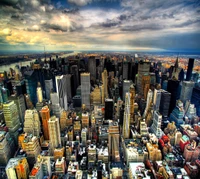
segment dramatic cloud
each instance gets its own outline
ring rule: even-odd
[[[63,1],[43,0],[0,0],[0,50],[13,49],[40,49],[44,44],[50,50],[106,50],[110,49],[123,50],[156,50],[166,50],[174,48],[179,49],[200,50],[199,40],[200,18],[200,1],[196,0],[166,0],[115,0],[111,1],[103,0],[67,0]]]
[[[92,2],[92,0],[68,0],[69,3],[72,3],[77,5],[78,6],[84,6]]]

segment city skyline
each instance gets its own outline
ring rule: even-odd
[[[200,27],[200,4],[198,0],[176,0],[178,1],[171,0],[167,1],[161,0],[138,1],[122,0],[62,0],[58,1],[52,0],[34,0],[30,1],[20,0],[2,0],[0,3],[0,25],[0,51],[17,51],[21,50],[26,51],[34,50],[43,51],[45,46],[48,51],[69,50],[88,50],[139,51],[157,51],[198,52],[200,49],[199,40],[200,42],[200,35],[199,31]]]

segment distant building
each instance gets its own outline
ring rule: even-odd
[[[82,73],[81,76],[81,92],[82,104],[85,104],[86,106],[86,107],[90,108],[90,73]]]

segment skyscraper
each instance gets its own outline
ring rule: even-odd
[[[147,97],[147,101],[144,113],[143,112],[143,117],[146,118],[147,113],[149,109],[153,99],[153,93],[151,89],[149,89]]]
[[[148,75],[147,76],[149,75],[150,67],[150,63],[148,62],[140,61],[138,67],[138,71],[137,86],[137,90],[139,94],[143,95],[144,93],[142,82],[142,79],[144,75]]]
[[[37,94],[37,99],[38,103],[42,103],[43,102],[43,98],[42,89],[40,84],[38,81]]]
[[[27,110],[25,111],[25,115],[24,119],[25,117],[24,128],[24,132],[27,133],[31,134],[35,136],[40,137],[41,128],[40,127],[40,122],[39,115],[36,109],[32,109],[34,110]]]
[[[130,135],[130,93],[126,93],[125,104],[124,114],[123,127],[123,132],[122,134],[124,138],[128,139]]]
[[[161,91],[156,89],[154,89],[153,102],[154,110],[159,111],[160,104],[161,98]]]
[[[60,144],[61,145],[60,129],[60,126],[58,118],[55,117],[57,116],[53,116],[49,119],[48,123],[49,133],[49,137],[53,148],[57,148]]]
[[[123,62],[123,76],[122,74],[123,80],[128,80],[128,76],[129,72],[128,74],[129,70],[129,67],[128,69],[129,65],[127,61]]]
[[[169,112],[170,114],[175,107],[176,105],[176,100],[180,99],[179,98],[179,81],[175,79],[172,79],[168,80],[168,82],[167,91],[171,93],[171,98],[170,103]]]
[[[105,99],[105,119],[108,120],[108,119],[112,120],[113,118],[113,107],[114,109],[113,99]]]
[[[54,115],[59,118],[61,113],[61,108],[59,102],[58,94],[53,92],[53,93],[50,94],[50,98],[52,103],[51,108]]]
[[[108,98],[108,76],[107,71],[105,68],[104,71],[102,73],[102,78],[104,93],[104,97],[103,102],[105,98]]]
[[[42,127],[44,138],[45,140],[49,140],[49,132],[48,125],[48,121],[50,118],[50,111],[48,107],[49,106],[46,106],[42,108],[40,112],[40,113],[42,120]]]
[[[200,116],[200,87],[197,87],[193,88],[191,103],[194,104],[197,110],[197,116]]]
[[[15,101],[9,101],[3,104],[3,110],[6,126],[8,127],[10,135],[14,138],[15,143],[17,146],[18,137],[19,133],[18,130],[20,127],[20,122],[18,113],[17,109],[17,105],[13,102]]]
[[[191,100],[193,88],[194,88],[195,83],[191,81],[183,81],[182,86],[180,98],[181,101],[185,104],[185,103],[187,100]]]
[[[53,83],[52,79],[48,80],[45,80],[45,85],[46,95],[46,99],[50,100],[50,95],[51,91],[53,88]]]
[[[17,179],[19,178],[24,179],[28,179],[29,171],[29,165],[26,158],[24,157],[20,158],[11,158],[8,163],[6,167],[6,171],[7,177],[9,179]]]
[[[134,121],[133,122],[134,118],[134,109],[135,95],[135,89],[133,85],[131,85],[130,88],[130,116],[131,120],[130,118],[131,122],[132,124]]]
[[[123,83],[123,101],[125,101],[125,99],[126,93],[130,91],[131,81],[129,80],[124,80]]]
[[[86,106],[86,107],[90,108],[90,73],[81,73],[81,90],[82,104],[85,104]]]
[[[153,123],[151,127],[152,132],[159,138],[161,137],[163,133],[161,129],[162,120],[162,116],[158,111],[154,111],[153,118]]]
[[[160,114],[164,117],[168,117],[169,112],[169,108],[171,97],[171,93],[168,92],[164,90],[161,90],[161,97],[159,110]]]
[[[61,76],[56,76],[56,91],[58,95],[59,99],[59,102],[60,106],[66,110],[68,109],[67,93],[66,88],[67,84],[65,83],[67,82],[65,77],[63,75]]]
[[[88,70],[90,74],[90,78],[93,80],[96,80],[96,72],[97,74],[96,67],[96,60],[95,56],[90,56],[88,60]]]
[[[186,81],[190,81],[192,76],[192,74],[194,63],[194,59],[190,58],[188,64],[187,74],[186,77]]]

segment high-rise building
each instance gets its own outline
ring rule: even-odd
[[[53,89],[53,83],[52,79],[48,80],[45,80],[45,89],[46,95],[46,99],[50,100],[50,94]]]
[[[68,109],[67,93],[66,86],[68,85],[67,82],[66,78],[62,75],[63,76],[56,76],[56,91],[58,95],[59,99],[59,102],[60,106],[66,110]]]
[[[91,93],[91,103],[94,104],[101,104],[102,101],[101,88],[99,87],[97,85]]]
[[[67,111],[63,110],[61,111],[60,120],[60,130],[63,131],[66,129],[67,125],[68,118],[68,114]]]
[[[197,110],[197,116],[200,116],[200,87],[197,87],[193,88],[191,103],[194,104]]]
[[[17,105],[18,113],[18,114],[20,118],[20,123],[23,124],[24,122],[24,116],[26,108],[25,99],[24,100],[24,95],[22,95],[22,94],[18,96],[16,94],[12,94],[14,95],[9,96],[9,100],[11,101],[15,101],[13,102]]]
[[[60,129],[60,126],[58,118],[55,117],[57,116],[53,116],[49,119],[48,123],[49,133],[49,137],[53,148],[56,148],[61,145]]]
[[[125,99],[126,93],[130,91],[131,81],[129,80],[124,80],[123,83],[123,101],[125,101]]]
[[[82,127],[87,127],[88,129],[89,125],[89,113],[88,112],[84,112],[83,114],[82,112],[82,120],[81,118],[82,122]]]
[[[44,138],[45,140],[49,140],[49,132],[48,125],[48,121],[50,118],[50,111],[48,107],[49,106],[46,106],[42,108],[40,112],[40,113],[42,120],[42,127]]]
[[[65,157],[60,158],[56,159],[55,167],[55,171],[58,175],[60,173],[61,174],[65,174],[66,170],[65,172],[66,168],[66,162]]]
[[[147,96],[147,101],[144,113],[143,112],[143,117],[146,118],[147,113],[149,109],[151,106],[153,98],[153,93],[151,89],[149,89]]]
[[[142,77],[142,88],[145,101],[147,99],[147,95],[150,88],[150,81],[151,83],[150,79],[151,81],[150,75],[148,75],[144,74]]]
[[[135,95],[135,89],[133,85],[131,85],[130,88],[130,114],[131,122],[135,122],[133,121],[134,119],[133,120],[134,117],[134,109]]]
[[[129,73],[129,69],[128,66],[129,68],[129,63],[126,61],[124,62],[123,63],[123,75],[122,73],[123,80],[128,80],[128,73],[129,75],[128,71]]]
[[[126,139],[130,137],[130,93],[126,93],[125,104],[124,114],[123,127],[123,132],[122,134],[125,139],[126,137]]]
[[[162,137],[163,133],[161,129],[162,120],[162,116],[158,111],[154,111],[153,118],[153,123],[151,127],[152,132],[159,138]]]
[[[138,71],[137,86],[137,90],[139,94],[143,95],[144,93],[142,82],[142,77],[145,75],[149,75],[150,67],[150,63],[148,62],[140,61],[138,67]]]
[[[95,163],[96,162],[96,158],[97,152],[96,145],[92,144],[90,144],[88,148],[88,162],[91,163]]]
[[[96,60],[95,56],[90,56],[88,60],[88,70],[90,74],[91,80],[96,80],[96,72],[97,74],[96,67]]]
[[[19,139],[19,145],[23,150],[24,151],[26,152],[27,156],[28,163],[30,164],[30,167],[33,166],[37,159],[37,157],[40,153],[41,152],[41,148],[37,137],[32,135],[33,134],[20,134]]]
[[[170,120],[171,122],[174,121],[177,127],[181,127],[179,126],[184,123],[183,119],[184,115],[184,110],[183,103],[179,100],[178,99],[176,106],[170,115]]]
[[[77,65],[72,65],[70,69],[70,73],[72,74],[73,82],[73,88],[75,91],[80,84],[79,79],[79,75],[78,70],[79,72],[78,67]],[[73,94],[73,91],[72,92]]]
[[[24,157],[20,158],[11,158],[8,163],[6,167],[6,171],[7,177],[9,179],[16,179],[20,178],[24,179],[28,179],[29,171],[29,166],[26,158]]]
[[[10,132],[2,131],[0,129],[0,157],[1,155],[0,160],[0,165],[2,166],[6,166],[9,160],[14,154],[15,150],[13,149],[15,149],[15,145],[14,142],[11,137],[9,133]]]
[[[72,101],[72,75],[71,74],[68,74],[64,75],[64,77],[66,81],[66,86],[65,86],[67,93],[67,99],[68,101]]]
[[[81,73],[81,92],[82,104],[85,104],[86,106],[86,107],[90,108],[90,73]]]
[[[176,105],[176,100],[180,99],[179,98],[179,82],[178,80],[170,79],[172,80],[168,80],[168,82],[167,91],[171,93],[171,98],[170,103],[169,112],[170,114],[175,107]]]
[[[108,144],[109,155],[113,161],[118,162],[116,161],[120,161],[119,146],[119,127],[117,122],[110,122],[109,125],[109,129]]]
[[[38,81],[37,94],[37,101],[38,103],[42,103],[43,101],[43,96],[42,92],[43,94],[42,89],[40,84]]]
[[[194,59],[190,58],[189,59],[188,66],[186,78],[186,81],[190,81],[192,76],[192,74],[194,63]]]
[[[17,105],[13,102],[15,101],[9,101],[3,104],[3,110],[6,126],[8,127],[9,131],[10,134],[13,138],[15,142],[15,144],[17,144],[18,138],[19,133],[18,130],[20,127],[20,122],[18,113],[17,109]]]
[[[105,68],[104,71],[102,73],[102,79],[104,92],[103,95],[104,93],[104,97],[103,102],[105,98],[108,98],[108,76],[107,71]]]
[[[59,102],[58,94],[53,92],[50,94],[50,98],[52,103],[51,108],[54,115],[58,118],[60,117],[61,113],[61,108]]]
[[[114,111],[113,107],[114,109],[113,99],[105,99],[105,119],[108,120],[108,119],[112,120],[113,118],[113,109]]]
[[[44,177],[45,176],[51,177],[52,172],[51,169],[51,163],[50,159],[51,157],[50,156],[38,155],[37,159],[37,163],[41,163],[42,165],[41,164],[42,168]]]
[[[164,117],[167,117],[169,113],[169,108],[171,97],[171,93],[168,92],[164,90],[161,90],[161,95],[160,106],[159,110],[160,114]]]
[[[182,83],[182,87],[181,92],[180,99],[185,105],[185,103],[187,100],[191,100],[193,88],[194,88],[195,83],[191,81],[183,81]]]
[[[25,115],[24,119],[25,117],[24,128],[24,132],[27,133],[31,134],[35,136],[40,137],[41,128],[40,127],[40,122],[39,115],[36,109],[32,109],[34,110],[27,110],[25,111]]]
[[[155,89],[154,88],[153,102],[153,104],[154,110],[159,111],[160,104],[161,98],[161,90]]]

